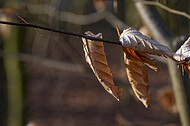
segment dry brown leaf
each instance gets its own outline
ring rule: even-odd
[[[148,78],[148,72],[145,65],[158,72],[160,69],[156,64],[155,59],[149,56],[149,54],[153,54],[155,55],[173,58],[173,54],[166,46],[162,45],[156,41],[150,39],[139,32],[135,29],[130,27],[123,31],[123,32],[120,36],[120,33],[118,28],[116,25],[116,27],[120,41],[121,42],[123,46],[122,46],[124,53],[124,58],[126,66],[126,70],[128,79],[138,99],[147,107],[149,106],[149,92],[150,86]]]
[[[120,41],[124,47],[135,50],[141,52],[155,55],[160,56],[168,57],[172,59],[173,59],[173,52],[171,52],[169,48],[161,44],[160,43],[145,36],[135,29],[131,27],[130,27],[126,29],[125,29],[121,35],[119,41],[120,39]]]
[[[126,70],[128,79],[132,87],[135,94],[140,101],[147,107],[149,106],[149,90],[150,86],[148,78],[148,73],[146,68],[145,65],[141,59],[134,50],[126,48],[123,47],[124,54],[124,58],[126,66]]]
[[[106,57],[104,50],[103,42],[95,41],[83,38],[82,39],[83,43],[83,47],[85,54],[85,59],[88,63],[93,71],[95,75],[99,81],[105,89],[108,92],[115,97],[118,101],[121,99],[122,91],[118,87],[114,85],[112,72],[111,71],[108,65]],[[84,33],[86,35],[98,38],[102,38],[102,34],[100,33],[96,35],[95,35],[89,31]]]
[[[190,56],[190,36],[185,42],[176,52],[173,56],[175,60],[176,59],[178,61],[185,61],[187,57],[188,59]],[[189,62],[190,64],[190,60],[188,60]]]
[[[179,65],[182,65],[182,68],[183,70],[183,66],[188,73],[189,75],[189,79],[190,77],[190,36],[186,41],[176,52],[173,56],[173,58],[177,60],[179,63]]]

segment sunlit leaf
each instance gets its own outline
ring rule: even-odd
[[[182,65],[182,70],[183,68],[183,66],[188,73],[189,75],[189,79],[190,77],[190,36],[187,41],[186,39],[186,41],[176,52],[173,57],[175,59],[178,61],[179,61],[179,65]]]
[[[96,41],[90,40],[88,40],[84,38],[82,38],[83,43],[83,47],[85,54],[85,59],[88,63],[93,71],[95,75],[99,81],[105,89],[108,92],[115,97],[118,101],[121,99],[122,91],[118,87],[114,85],[112,72],[111,71],[108,65],[105,53],[104,54],[104,49],[103,42]],[[86,35],[98,38],[102,38],[102,34],[100,33],[96,35],[95,35],[89,31],[84,33]]]
[[[135,94],[140,101],[147,107],[149,106],[149,90],[150,86],[148,78],[148,73],[146,68],[145,65],[140,58],[136,53],[134,50],[126,48],[123,47],[124,55],[124,59],[126,67],[127,76],[130,83]]]
[[[155,55],[159,56],[170,57],[168,58],[173,58],[173,52],[171,52],[169,48],[161,44],[160,43],[145,36],[135,29],[131,27],[130,27],[126,29],[125,29],[122,34],[121,33],[120,39],[119,39],[123,46],[128,48],[131,49],[141,52]]]

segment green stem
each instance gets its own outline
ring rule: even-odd
[[[7,120],[8,126],[22,126],[23,121],[22,117],[23,111],[23,97],[22,91],[23,93],[22,86],[22,80],[20,68],[20,64],[18,60],[13,59],[6,57],[4,59],[4,64],[7,80],[7,84],[8,102],[8,118]],[[19,46],[19,32],[20,32],[18,27],[12,27],[11,30],[11,34],[6,39],[3,46],[5,50],[13,52],[18,52]]]

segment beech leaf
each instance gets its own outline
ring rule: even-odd
[[[189,79],[190,77],[190,36],[186,41],[176,52],[173,56],[174,59],[180,62],[178,63],[182,65],[182,70],[183,68],[183,66],[188,73],[189,75]]]
[[[115,97],[118,101],[121,99],[122,91],[121,89],[114,85],[112,72],[111,71],[108,65],[106,57],[104,50],[103,42],[91,40],[83,38],[82,37],[83,45],[83,49],[85,53],[85,59],[88,64],[89,64],[95,75],[99,81],[105,89],[108,92]],[[89,31],[88,31],[84,33],[84,34],[89,36],[98,38],[102,38],[102,34],[100,33],[96,35]]]
[[[148,73],[145,65],[141,59],[138,55],[134,50],[123,47],[124,55],[124,59],[126,67],[127,76],[130,83],[135,94],[140,101],[147,107],[149,106],[149,90],[150,86],[148,78]]]
[[[186,61],[190,63],[190,60],[187,59],[190,57],[190,36],[185,42],[176,52],[173,57],[175,59],[178,61],[183,61],[187,60],[189,61]]]
[[[141,52],[155,55],[159,56],[170,57],[168,58],[173,58],[173,52],[171,52],[169,48],[161,44],[160,43],[145,36],[135,29],[131,27],[130,27],[126,29],[125,29],[122,34],[121,33],[120,39],[119,39],[123,46],[128,48],[131,49]]]

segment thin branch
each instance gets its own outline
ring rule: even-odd
[[[28,27],[32,27],[45,30],[59,33],[70,35],[74,36],[88,39],[93,40],[99,41],[111,44],[121,45],[122,44],[118,41],[105,40],[105,39],[96,38],[81,34],[67,31],[53,28],[48,27],[44,26],[37,25],[33,24],[28,24],[20,23],[12,22],[0,21],[0,24],[12,25],[19,26]]]
[[[11,52],[3,50],[0,49],[0,57],[6,57],[10,58],[17,59],[24,62],[33,63],[41,64],[47,67],[53,68],[61,70],[76,72],[79,72],[80,73],[85,71],[83,66],[78,64],[67,63],[59,61],[51,60],[52,59],[43,58],[38,56],[34,56],[26,54],[20,53]]]
[[[115,28],[116,23],[119,27],[123,28],[126,28],[127,26],[127,25],[115,16],[115,15],[108,11],[95,12],[90,14],[82,15],[81,15],[66,11],[60,11],[59,14],[59,20],[62,21],[68,22],[73,24],[82,25],[86,25],[90,24],[95,23],[104,19],[113,27]],[[50,17],[54,16],[53,15],[51,10],[57,9],[51,5],[47,4],[43,4],[43,7],[42,5],[30,4],[27,3],[26,6],[27,7],[29,12],[33,14],[46,14]]]
[[[157,6],[165,10],[166,10],[171,13],[183,16],[189,19],[190,19],[190,15],[184,12],[183,12],[176,10],[170,8],[158,2],[154,1],[137,1],[139,0],[135,1],[136,2],[140,2],[142,4],[148,5],[152,5]]]

